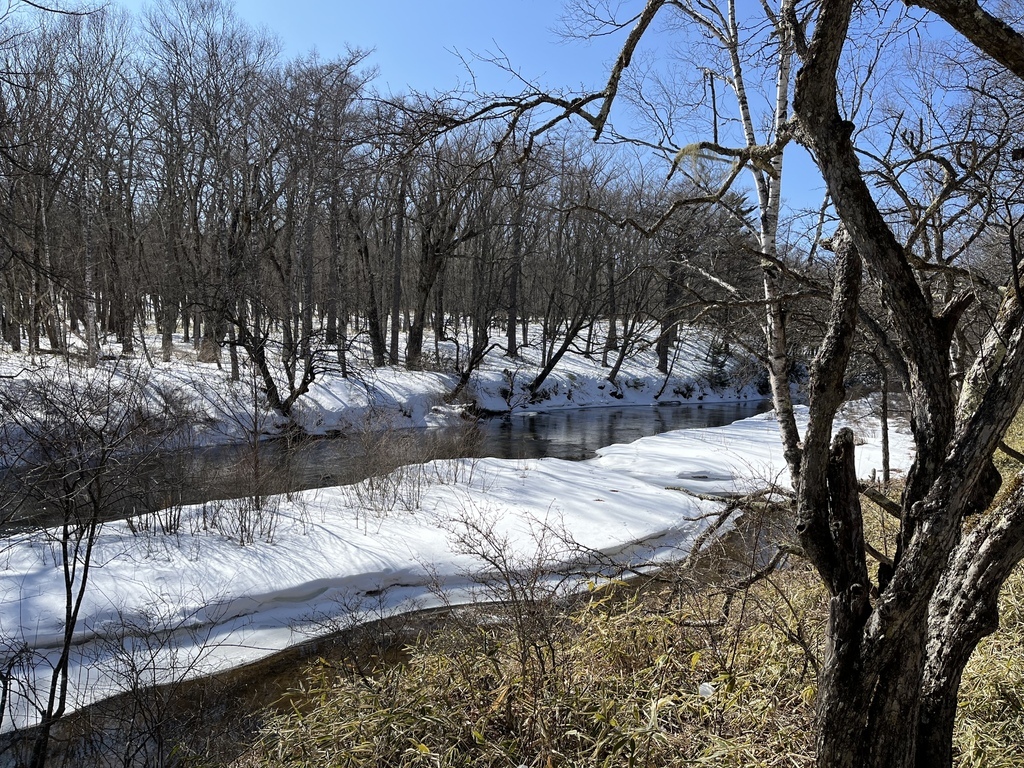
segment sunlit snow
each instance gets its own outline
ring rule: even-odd
[[[72,651],[71,708],[135,686],[139,666],[158,679],[198,675],[252,661],[331,628],[381,616],[475,598],[489,551],[508,552],[516,562],[558,570],[565,564],[607,569],[615,565],[641,566],[681,558],[720,506],[690,494],[736,493],[787,481],[776,422],[769,413],[723,427],[677,431],[605,448],[589,461],[469,459],[435,462],[403,470],[396,478],[268,498],[260,511],[248,499],[183,508],[180,529],[173,535],[133,533],[126,522],[104,523],[98,537],[89,584]],[[65,590],[55,531],[37,531],[8,538],[0,557],[0,633],[9,653],[20,647],[34,652],[19,678],[44,684],[61,645]],[[858,470],[864,477],[881,464],[877,421],[858,419]],[[14,685],[4,728],[33,722],[29,688]],[[892,434],[894,463],[905,467],[911,451],[908,435]]]

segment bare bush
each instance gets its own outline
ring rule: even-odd
[[[144,369],[121,361],[99,368],[53,368],[7,382],[0,394],[0,404],[5,416],[0,433],[0,448],[17,471],[9,474],[19,498],[33,501],[48,512],[46,535],[63,578],[64,596],[61,637],[57,652],[37,653],[32,665],[34,679],[18,681],[20,706],[28,708],[39,723],[26,764],[38,768],[45,764],[51,730],[66,711],[70,687],[69,672],[76,643],[79,615],[90,577],[93,552],[101,521],[125,509],[139,491],[135,480],[150,459],[169,445],[177,446],[190,435],[190,410],[177,395],[154,384]]]
[[[363,480],[348,486],[350,500],[359,521],[361,514],[364,530],[371,519],[384,517],[396,509],[408,512],[420,510],[426,489],[435,484],[456,484],[461,478],[472,479],[476,461],[457,458],[475,452],[481,436],[471,424],[453,433],[448,429],[435,438],[421,430],[381,428],[379,422],[369,420],[358,435],[361,452],[373,460],[369,475]]]

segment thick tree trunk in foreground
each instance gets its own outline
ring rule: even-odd
[[[843,120],[837,106],[837,72],[853,6],[852,0],[824,0],[798,76],[794,101],[796,137],[814,152],[852,247],[863,260],[891,314],[895,340],[908,371],[916,460],[903,494],[901,531],[891,578],[883,579],[873,600],[864,563],[858,504],[834,470],[845,450],[842,432],[833,446],[828,471],[822,471],[823,438],[830,430],[845,364],[842,353],[828,359],[824,347],[812,375],[810,422],[804,441],[798,487],[799,529],[804,547],[831,592],[828,653],[819,684],[818,765],[855,768],[933,768],[951,765],[956,698],[963,669],[979,640],[996,627],[998,591],[1024,551],[1024,498],[1019,488],[961,539],[965,515],[983,513],[999,488],[991,462],[993,452],[1024,398],[1024,340],[1021,329],[1021,308],[1010,290],[963,390],[972,394],[956,405],[950,373],[949,345],[953,330],[968,301],[959,298],[934,314],[917,282],[908,259],[877,208],[864,181],[851,139],[853,125]],[[829,334],[850,339],[841,310],[844,283],[855,285],[853,272],[837,275]]]
[[[796,494],[798,532],[803,549],[831,593],[827,656],[819,679],[817,761],[824,768],[941,768],[952,763],[951,739],[957,692],[964,667],[979,641],[997,625],[997,598],[1003,582],[1024,555],[1024,494],[1019,487],[990,509],[1000,481],[991,458],[1024,400],[1024,300],[1013,284],[1006,286],[1000,308],[956,399],[949,346],[964,312],[975,297],[967,290],[936,311],[918,281],[915,262],[897,239],[870,193],[851,138],[856,127],[839,112],[838,72],[857,0],[822,0],[809,6],[781,0],[777,12],[764,6],[783,55],[790,44],[804,62],[795,80],[792,121],[785,121],[788,69],[780,67],[772,144],[755,144],[742,85],[735,1],[711,18],[687,4],[647,0],[611,71],[599,113],[585,116],[601,137],[623,72],[653,19],[662,8],[672,8],[717,39],[733,61],[732,79],[747,139],[744,149],[726,153],[754,166],[761,210],[770,371],[787,462]],[[841,226],[832,241],[836,257],[830,318],[811,372],[808,424],[803,437],[797,431],[788,397],[781,286],[775,283],[770,235],[774,231],[766,178],[779,178],[782,147],[793,138],[809,149],[822,173]],[[894,561],[879,570],[879,584],[872,585],[864,559],[865,545],[854,473],[852,433],[831,437],[860,313],[869,327],[891,340],[886,352],[907,383],[915,456],[899,506],[900,528]],[[1024,35],[974,0],[911,0],[913,4],[932,10],[998,63],[1024,80]],[[887,317],[874,319],[858,301],[862,262],[880,297]]]

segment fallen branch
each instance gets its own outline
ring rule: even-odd
[[[1019,463],[1024,464],[1024,454],[1011,447],[1004,441],[999,441],[998,447],[1002,452]]]
[[[866,541],[864,543],[865,552],[878,562],[891,567],[895,566],[893,560],[876,549]]]
[[[883,493],[873,486],[865,484],[860,484],[859,489],[860,493],[872,502],[889,514],[897,519],[902,519],[902,512],[900,506],[894,501],[885,496]]]

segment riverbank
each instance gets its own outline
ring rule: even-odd
[[[316,686],[331,685],[324,676],[378,681],[383,676],[415,676],[417,671],[402,672],[414,659],[433,652],[440,638],[461,637],[460,650],[464,652],[489,631],[499,634],[515,632],[510,615],[518,606],[507,602],[479,600],[473,603],[439,607],[365,621],[301,643],[253,663],[204,677],[128,691],[74,713],[58,723],[51,744],[51,765],[107,765],[115,755],[134,754],[136,765],[157,764],[172,754],[186,763],[191,759],[208,766],[250,765],[247,755],[258,754],[263,745],[281,736],[280,721],[315,706]],[[682,562],[607,582],[598,588],[569,593],[541,588],[530,592],[531,609],[546,615],[556,631],[542,640],[562,642],[559,631],[594,608],[613,610],[652,597],[657,600],[681,587],[713,595],[764,564],[760,556],[788,537],[790,524],[771,513],[743,514],[739,509],[729,517],[730,528],[720,537],[707,539]],[[7,758],[16,752],[16,738],[12,733],[0,734],[0,765],[15,767]],[[391,763],[367,758],[362,765]]]
[[[498,562],[548,573],[565,590],[577,588],[598,573],[653,566],[681,558],[722,507],[693,494],[741,493],[769,485],[787,485],[775,420],[764,414],[720,428],[679,431],[605,448],[591,461],[463,459],[406,467],[356,485],[268,498],[257,508],[249,499],[175,509],[176,529],[161,532],[158,518],[146,532],[120,521],[102,525],[93,550],[93,568],[72,646],[70,709],[143,685],[190,678],[253,661],[311,637],[363,621],[481,598]],[[63,576],[53,549],[57,531],[37,531],[10,538],[0,558],[0,620],[9,652],[24,647],[22,685],[7,703],[4,728],[29,726],[35,721],[31,695],[44,682],[62,646]],[[881,464],[877,424],[867,417],[857,419],[859,473],[865,478]],[[895,464],[907,465],[909,437],[892,435]]]
[[[584,344],[565,353],[535,392],[530,389],[548,358],[538,325],[531,343],[521,347],[518,358],[507,358],[500,347],[492,346],[457,397],[453,397],[459,377],[452,369],[459,357],[459,343],[453,340],[437,341],[428,362],[435,367],[413,372],[401,366],[372,367],[365,343],[356,339],[348,353],[347,376],[325,355],[320,359],[316,379],[291,407],[288,418],[269,407],[258,375],[241,355],[238,380],[232,381],[227,351],[220,363],[199,363],[194,346],[175,335],[172,362],[164,363],[150,355],[121,356],[113,344],[105,345],[97,369],[85,369],[81,361],[50,354],[29,355],[9,353],[0,355],[0,375],[5,399],[13,403],[38,391],[58,389],[66,400],[80,399],[84,386],[115,394],[127,393],[155,413],[176,412],[186,427],[163,437],[167,447],[249,444],[256,438],[277,436],[287,432],[320,435],[400,428],[449,426],[481,413],[508,414],[599,406],[652,405],[667,402],[700,404],[762,400],[766,392],[759,369],[744,354],[734,354],[705,331],[683,329],[666,373],[658,373],[654,332],[634,339],[610,381],[614,353],[602,364],[605,327],[598,322],[590,347]],[[287,375],[279,370],[277,387],[287,392]],[[144,349],[159,349],[158,338],[152,335]],[[18,453],[16,446],[6,448],[5,460]]]

